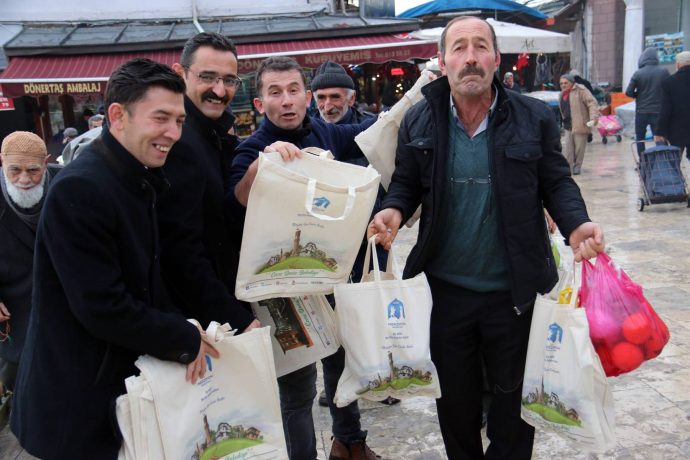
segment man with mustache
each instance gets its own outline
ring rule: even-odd
[[[311,90],[315,97],[318,110],[321,118],[328,123],[341,124],[357,124],[361,122],[374,116],[355,109],[356,95],[354,82],[341,65],[329,60],[323,63],[316,71],[311,83]]]
[[[233,165],[227,199],[227,211],[238,220],[243,220],[251,186],[257,173],[259,152],[268,148],[277,150],[286,161],[301,156],[300,148],[317,147],[331,151],[336,160],[366,164],[366,160],[354,141],[354,137],[373,123],[373,118],[357,125],[348,124],[344,125],[330,124],[306,114],[313,93],[307,89],[306,79],[298,62],[289,57],[269,57],[259,65],[256,76],[257,96],[254,100],[255,108],[266,117],[258,130],[239,145]],[[317,365],[312,364],[278,379],[285,436],[290,460],[313,460],[317,458],[315,433],[312,415],[312,407],[316,392]],[[332,428],[334,439],[328,460],[374,460],[379,457],[366,445],[366,432],[361,429],[359,408],[356,402],[338,409],[333,402],[338,380],[344,368],[344,352],[342,347],[338,352],[322,360],[326,392],[333,423]]]
[[[33,280],[33,260],[36,231],[45,196],[53,178],[60,169],[57,165],[48,164],[49,156],[44,141],[34,133],[18,131],[8,135],[3,141],[0,150],[1,167],[0,182],[2,193],[0,200],[0,280],[0,396],[5,392],[14,390],[16,373],[23,347],[29,318]]]
[[[520,418],[521,392],[533,306],[537,294],[550,291],[559,279],[550,246],[542,207],[546,208],[572,248],[576,260],[592,257],[604,249],[603,230],[589,219],[583,199],[561,152],[559,129],[549,107],[542,102],[505,89],[495,73],[501,63],[495,33],[491,25],[481,18],[461,16],[447,23],[439,43],[439,65],[444,76],[426,85],[422,91],[425,98],[408,111],[400,127],[394,175],[381,210],[370,224],[369,236],[376,235],[378,242],[389,248],[400,227],[422,203],[418,240],[406,263],[403,278],[410,278],[423,271],[429,280],[434,304],[431,320],[431,355],[438,371],[442,395],[437,401],[438,418],[449,460],[490,458],[518,460],[531,458],[534,430]],[[482,415],[482,355],[493,393],[487,421],[488,449],[484,452],[481,435]]]
[[[247,304],[234,298],[234,288],[241,240],[236,228],[226,220],[223,210],[223,202],[231,165],[238,138],[227,133],[234,126],[234,117],[226,110],[242,82],[237,74],[237,51],[231,40],[219,34],[203,32],[189,39],[183,49],[179,63],[173,64],[172,69],[185,80],[186,87],[184,101],[186,116],[181,138],[173,147],[163,169],[171,185],[169,191],[160,197],[158,205],[161,239],[161,258],[163,278],[172,300],[185,314],[198,320],[205,329],[210,321],[227,322],[240,331],[259,326]]]

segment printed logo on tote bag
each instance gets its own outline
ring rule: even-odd
[[[557,343],[562,343],[563,333],[563,329],[558,323],[554,322],[548,327],[549,331],[549,334],[546,340],[553,343],[559,342]]]
[[[389,320],[394,318],[398,320],[405,319],[405,313],[404,306],[403,302],[396,298],[392,302],[388,304],[387,309],[387,316]],[[389,325],[393,325],[390,321],[389,321]]]
[[[318,197],[314,198],[313,203],[314,207],[319,208],[326,209],[331,204],[330,200],[326,197],[324,196],[320,196],[322,197]]]

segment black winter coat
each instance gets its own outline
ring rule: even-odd
[[[160,278],[158,237],[155,210],[156,197],[164,182],[159,170],[146,169],[113,138],[107,130],[87,147],[81,158],[67,166],[52,184],[48,193],[36,237],[33,301],[26,343],[19,369],[10,426],[22,445],[32,455],[45,459],[116,459],[121,442],[114,414],[115,398],[125,392],[124,378],[137,373],[134,363],[139,355],[148,354],[158,358],[186,363],[194,359],[200,347],[199,331],[172,306],[161,302],[162,282]]]
[[[680,68],[677,72],[664,80],[661,85],[662,93],[662,98],[661,111],[659,117],[656,134],[667,138],[672,145],[679,146],[690,146],[690,66],[685,66]]]
[[[25,339],[31,307],[31,295],[33,276],[33,261],[35,237],[35,233],[33,229],[23,222],[6,202],[4,198],[0,193],[0,302],[4,303],[11,315],[10,324],[10,331],[11,340],[0,343],[0,357],[14,363],[18,363],[20,358]],[[46,173],[51,176],[51,180],[62,169],[57,165],[49,165]],[[0,323],[0,329],[4,330],[4,323]]]
[[[504,241],[515,309],[519,314],[531,308],[537,292],[542,293],[549,291],[557,281],[557,273],[546,230],[543,209],[545,205],[566,238],[579,225],[589,220],[579,189],[570,176],[568,164],[561,153],[560,134],[551,110],[541,101],[505,89],[496,77],[493,83],[498,92],[497,104],[488,126],[488,144],[492,190],[499,212],[499,227]],[[403,120],[399,133],[395,170],[389,190],[382,204],[382,208],[397,208],[403,213],[403,223],[412,215],[421,202],[422,208],[418,240],[407,261],[403,276],[408,279],[423,271],[431,253],[443,194],[447,180],[448,156],[448,128],[450,108],[450,90],[447,78],[442,77],[422,89],[425,98],[410,109]]]
[[[161,256],[164,280],[172,300],[187,316],[195,318],[206,328],[212,319],[221,323],[227,322],[240,331],[244,330],[253,319],[249,305],[234,298],[234,293],[241,240],[241,220],[234,225],[225,218],[223,206],[225,191],[228,185],[231,164],[238,141],[226,133],[234,124],[234,117],[226,112],[217,122],[208,118],[185,96],[186,117],[181,139],[175,143],[163,168],[171,186],[160,198],[158,206],[162,249]]]

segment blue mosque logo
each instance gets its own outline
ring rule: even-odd
[[[395,318],[399,320],[401,319],[405,319],[405,313],[404,306],[403,302],[396,298],[387,306],[387,315],[388,319]]]
[[[213,371],[212,367],[212,360],[210,356],[211,355],[206,354],[205,356],[207,367],[209,371]]]
[[[561,326],[554,322],[549,327],[549,335],[547,338],[548,342],[557,343],[555,342],[562,343],[563,330]]]
[[[314,199],[312,204],[318,208],[322,208],[326,209],[330,205],[330,201],[327,197],[323,196],[315,198]]]

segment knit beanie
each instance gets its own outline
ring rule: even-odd
[[[565,79],[574,84],[575,82],[575,77],[571,74],[565,74],[561,75],[560,79]]]
[[[40,137],[33,133],[24,131],[16,131],[5,137],[0,148],[0,152],[4,155],[21,155],[35,157],[42,160],[48,155],[45,143]]]
[[[316,71],[311,83],[311,87],[312,91],[325,88],[344,88],[355,89],[355,85],[351,77],[346,72],[341,65],[329,60],[323,63]]]

